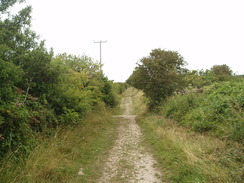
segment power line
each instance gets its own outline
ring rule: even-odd
[[[100,66],[102,63],[102,45],[101,47],[102,43],[106,43],[108,41],[104,41],[100,40],[101,41],[94,41],[94,43],[99,43],[100,45]]]

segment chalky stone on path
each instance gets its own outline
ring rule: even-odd
[[[157,183],[161,182],[161,173],[155,168],[156,162],[147,150],[141,145],[142,135],[140,127],[136,124],[135,115],[131,115],[132,107],[132,100],[130,96],[122,98],[121,107],[124,111],[124,115],[113,116],[119,118],[118,138],[115,142],[113,147],[109,153],[108,158],[104,166],[103,174],[101,178],[99,179],[99,183],[119,182],[123,182],[144,183]]]

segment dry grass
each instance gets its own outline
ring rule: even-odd
[[[145,100],[146,100],[143,95],[143,92],[139,90],[132,88],[131,89],[132,99],[134,108],[133,110],[133,114],[137,115],[141,114],[146,111],[146,107],[147,108],[145,104]]]
[[[219,139],[208,135],[200,134],[179,126],[173,121],[157,115],[148,115],[139,117],[139,123],[143,129],[146,137],[146,140],[154,150],[156,158],[162,163],[162,167],[171,171],[172,175],[170,175],[173,182],[241,182],[243,174],[242,162],[241,157],[243,146],[235,142]]]

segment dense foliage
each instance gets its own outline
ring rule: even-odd
[[[235,80],[242,77],[238,76],[234,76],[233,74],[233,71],[227,65],[223,64],[224,65],[214,65],[209,71],[208,69],[204,70],[196,71],[198,70],[191,70],[193,71],[188,70],[186,75],[186,79],[187,85],[196,88],[200,88],[204,86],[210,85],[215,82],[230,81]]]
[[[65,54],[61,54],[54,57],[53,51],[45,48],[44,42],[38,40],[37,35],[31,29],[31,7],[27,7],[23,9],[18,13],[14,15],[8,12],[9,8],[17,2],[23,2],[15,0],[0,0],[0,11],[0,157],[2,157],[8,152],[13,152],[17,155],[29,151],[35,145],[35,139],[40,135],[48,135],[52,134],[57,126],[61,126],[74,125],[83,121],[85,115],[90,111],[106,105],[108,107],[114,107],[116,103],[113,90],[113,83],[104,76],[101,70],[101,66],[93,61],[89,56],[77,56]]]
[[[182,56],[178,53],[173,51],[169,51],[158,49],[154,49],[148,57],[142,58],[135,69],[133,73],[127,81],[131,85],[138,89],[141,89],[149,100],[149,109],[155,109],[155,107],[159,106],[161,102],[165,100],[166,98],[174,93],[174,91],[182,89],[185,85],[184,76],[186,70],[182,68],[185,64]]]
[[[126,83],[116,82],[118,83],[113,83],[113,89],[115,92],[116,93],[120,95],[130,86]]]
[[[173,96],[167,100],[163,108],[163,112],[166,116],[174,119],[183,125],[189,126],[194,130],[200,132],[204,132],[209,131],[218,136],[223,138],[227,138],[235,140],[243,143],[244,125],[244,80],[241,81],[231,82],[230,81],[222,83],[216,83],[212,85],[205,88],[203,93],[199,94],[199,93],[192,91],[184,95],[179,95]]]

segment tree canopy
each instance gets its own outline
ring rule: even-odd
[[[175,90],[183,88],[185,85],[184,76],[186,71],[183,67],[186,63],[181,55],[177,52],[158,49],[153,49],[149,56],[141,59],[134,71],[127,81],[131,85],[138,89],[143,90],[144,94],[148,97],[149,101],[149,109],[153,109],[157,106],[169,96],[173,94]]]

